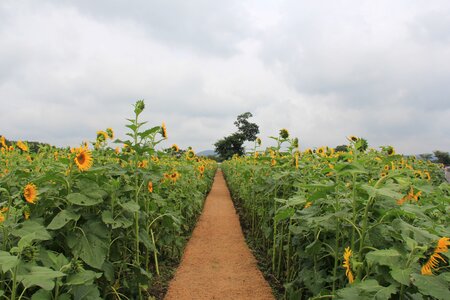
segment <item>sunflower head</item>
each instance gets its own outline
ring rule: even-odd
[[[186,158],[189,160],[191,160],[195,158],[195,154],[193,150],[191,149],[187,151],[186,154]]]
[[[88,150],[83,148],[79,148],[76,154],[76,155],[75,159],[74,159],[77,166],[80,171],[85,171],[91,168],[93,164],[93,162],[92,153]]]
[[[100,143],[106,141],[107,137],[108,139],[108,134],[104,131],[97,131],[97,135],[96,139],[98,143],[99,141]]]
[[[153,183],[150,181],[149,181],[147,186],[149,193],[152,193],[153,191]]]
[[[299,141],[297,137],[293,139],[292,142],[292,147],[297,148],[299,147]]]
[[[133,106],[135,107],[134,111],[138,116],[145,108],[145,104],[143,99],[141,100],[136,101],[135,105]]]
[[[179,151],[179,149],[178,145],[174,144],[171,146],[172,151],[177,152]]]
[[[287,129],[284,128],[280,130],[279,134],[282,139],[287,139],[289,137],[289,133]]]
[[[17,145],[18,148],[25,152],[28,152],[29,150],[28,146],[26,144],[19,140],[16,145]]]
[[[167,131],[166,127],[165,122],[163,122],[161,128],[161,134],[164,139],[167,139]]]
[[[114,132],[112,128],[107,128],[106,131],[107,134],[109,139],[113,139],[114,137]]]
[[[352,255],[352,250],[349,248],[351,247],[346,247],[344,253],[343,258],[344,256],[344,261],[343,266],[346,270],[346,275],[349,281],[349,283],[353,283],[354,279],[354,277],[351,268],[350,259]]]
[[[358,137],[351,135],[352,136],[348,136],[347,139],[351,142],[356,142],[360,139]]]
[[[3,147],[6,148],[7,148],[7,146],[6,141],[4,136],[1,136],[0,141]]]
[[[37,198],[37,190],[36,186],[32,183],[30,183],[26,185],[23,192],[24,197],[27,202],[33,204],[36,202]]]

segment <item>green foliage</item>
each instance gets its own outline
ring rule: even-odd
[[[447,166],[449,166],[450,164],[450,156],[449,152],[438,151],[434,151],[433,153],[437,159],[436,162],[439,163],[443,164]]]
[[[395,154],[393,147],[383,147],[381,152],[368,148],[367,141],[354,137],[344,152],[334,152],[332,148],[324,147],[299,153],[285,133],[272,139],[278,141],[278,146],[251,157],[237,157],[223,163],[222,167],[233,197],[242,208],[242,216],[249,225],[249,238],[259,251],[267,255],[264,259],[271,262],[271,275],[284,285],[286,299],[320,299],[330,297],[338,299],[421,299],[429,296],[436,299],[448,299],[448,282],[450,271],[448,264],[449,252],[441,253],[445,260],[433,271],[433,275],[421,275],[421,268],[427,262],[442,237],[449,237],[450,185],[444,181],[442,168],[437,164]],[[345,249],[351,250],[348,260],[349,269],[343,268]],[[355,282],[350,283],[345,271],[351,272]],[[286,151],[281,151],[284,142],[291,142]]]
[[[75,163],[76,154],[87,146],[83,145],[76,149],[57,149],[43,146],[36,154],[16,149],[3,151],[0,161],[0,294],[4,299],[124,299],[123,294],[130,299],[146,299],[152,296],[149,291],[152,284],[160,282],[160,269],[180,258],[183,247],[201,211],[204,199],[211,186],[216,167],[214,162],[196,157],[176,156],[154,148],[163,140],[160,126],[145,128],[146,123],[139,120],[139,116],[145,108],[144,101],[138,101],[134,107],[135,115],[127,124],[129,140],[115,140],[125,146],[120,152],[107,147],[105,140],[92,142],[96,149],[91,150],[93,166],[85,171],[80,171]],[[32,182],[37,188],[36,198],[32,204],[24,200],[24,187]],[[107,129],[109,139],[113,137],[112,129]],[[202,175],[198,170],[202,164],[205,168]]]
[[[238,131],[217,141],[214,145],[215,147],[215,151],[219,156],[221,160],[225,160],[229,159],[235,155],[244,155],[245,151],[243,145],[245,141],[255,141],[259,132],[259,127],[257,124],[249,122],[248,119],[253,116],[249,111],[238,116],[237,119],[234,123],[238,130]]]

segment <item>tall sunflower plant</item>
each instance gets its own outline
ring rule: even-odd
[[[292,159],[290,151],[276,154],[269,152],[256,158],[236,158],[221,164],[234,199],[242,209],[243,218],[251,227],[249,239],[265,256],[273,276],[284,285],[284,299],[321,299],[325,298],[348,299],[411,299],[419,297],[429,297],[437,299],[448,299],[449,270],[449,223],[450,201],[449,184],[443,181],[440,166],[397,154],[392,147],[386,146],[379,151],[370,148],[364,139],[351,136],[345,151],[336,151],[326,146],[311,150],[307,149],[298,156],[298,161]]]

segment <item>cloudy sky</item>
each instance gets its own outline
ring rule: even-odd
[[[124,137],[126,119],[132,116],[132,104],[138,99],[145,99],[147,108],[142,117],[154,126],[166,121],[169,137],[165,147],[177,142],[182,148],[192,146],[198,151],[212,148],[216,140],[235,131],[233,123],[237,115],[247,111],[254,113],[253,121],[260,125],[262,141],[268,143],[268,136],[277,134],[280,128],[286,128],[300,139],[301,148],[345,144],[347,135],[365,136],[371,146],[392,145],[401,153],[420,153],[450,149],[450,1],[377,0],[277,1],[139,0],[18,1],[0,0],[0,133],[10,139],[36,140],[59,145],[77,145],[84,140],[93,140],[97,130],[113,127],[119,137]]]

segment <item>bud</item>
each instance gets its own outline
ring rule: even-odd
[[[134,112],[138,115],[145,109],[145,105],[144,100],[139,100],[134,104],[135,108]]]

